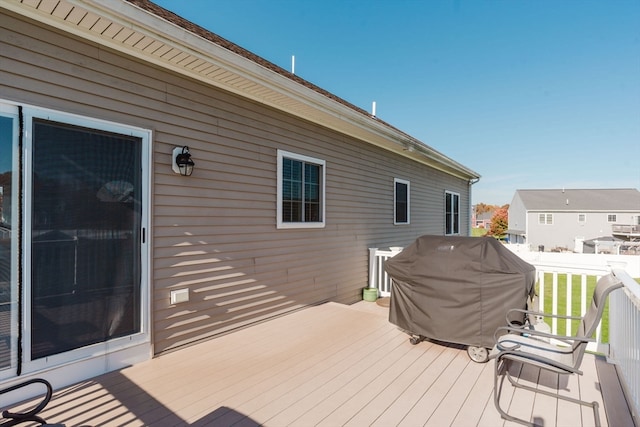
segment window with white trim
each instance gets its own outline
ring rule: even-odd
[[[320,228],[325,226],[325,170],[326,162],[323,160],[280,150],[278,150],[277,159],[278,180],[277,189],[277,228]]]
[[[540,213],[539,216],[539,224],[544,225],[552,225],[553,223],[553,214],[551,213]]]
[[[582,224],[586,223],[586,214],[582,213],[579,213],[578,216],[578,223]]]
[[[617,221],[617,215],[615,214],[608,214],[607,217],[607,222],[612,223],[618,222]]]
[[[410,181],[394,178],[394,225],[410,224]]]
[[[460,234],[460,194],[448,191],[445,191],[445,235],[455,235]]]

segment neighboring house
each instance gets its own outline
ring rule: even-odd
[[[3,231],[0,250],[0,387],[32,376],[44,376],[58,386],[118,368],[325,300],[350,303],[360,300],[368,281],[368,247],[405,246],[422,234],[469,234],[471,187],[480,175],[370,114],[218,36],[144,0],[71,0],[26,2],[3,0],[0,4],[0,160]],[[186,145],[195,165],[190,177],[173,172],[174,158]]]
[[[472,214],[472,220],[473,226],[477,228],[482,228],[489,229],[491,225],[492,218],[495,211],[489,212],[484,212],[480,214]]]
[[[615,235],[621,237],[618,232],[620,225],[631,226],[640,224],[640,192],[636,189],[558,189],[556,190],[517,190],[509,207],[509,227],[508,234],[511,243],[526,243],[534,250],[570,250],[582,247],[583,241]],[[636,238],[632,234],[628,234],[627,240]]]

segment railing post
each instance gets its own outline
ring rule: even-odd
[[[377,270],[376,265],[378,261],[377,258],[377,254],[378,248],[369,248],[369,277],[368,288],[377,288],[377,281],[376,272]]]
[[[573,316],[573,304],[572,300],[573,286],[573,276],[571,273],[567,273],[566,278],[566,316]],[[572,335],[572,319],[566,319],[565,324],[565,335]],[[584,308],[582,307],[579,309],[581,310]]]
[[[555,316],[559,314],[558,311],[558,273],[553,271],[552,276],[552,308],[551,313]],[[551,333],[554,334],[558,334],[558,319],[555,317],[552,318]]]
[[[540,312],[544,312],[545,310],[544,304],[545,296],[545,275],[544,271],[538,270],[538,274],[539,292],[538,301],[539,305],[538,310]]]

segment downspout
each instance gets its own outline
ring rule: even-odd
[[[468,194],[469,199],[468,202],[469,207],[468,210],[469,216],[468,225],[467,236],[471,236],[472,230],[472,226],[471,222],[473,205],[472,200],[472,185],[476,184],[480,179],[480,177],[472,179],[471,178],[468,182],[469,189]]]

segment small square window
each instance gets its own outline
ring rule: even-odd
[[[578,214],[578,222],[581,223],[586,223],[586,214],[581,213],[583,214]]]
[[[617,215],[615,214],[608,214],[607,217],[607,221],[611,223],[613,223],[617,222]]]

